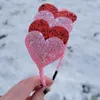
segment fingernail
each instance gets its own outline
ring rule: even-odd
[[[45,88],[45,89],[43,92],[45,96],[49,91],[50,93],[50,88]]]

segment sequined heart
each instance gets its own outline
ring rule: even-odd
[[[48,22],[42,19],[39,20],[37,20],[32,23],[29,28],[29,32],[34,31],[38,31],[42,33],[45,39],[45,40],[52,37],[57,37],[62,40],[64,44],[66,44],[68,40],[69,36],[69,34],[67,30],[61,26],[59,26],[49,27],[48,23],[46,23]]]
[[[27,48],[33,60],[36,64],[38,67],[40,69],[44,67],[49,64],[58,59],[63,55],[66,45],[64,45],[62,40],[57,37],[53,37],[46,40],[45,41],[44,37],[41,32],[37,31],[32,31],[26,36],[25,43]]]
[[[75,22],[77,18],[77,16],[73,13],[67,10],[59,11],[54,5],[47,3],[42,5],[41,5],[38,10],[39,12],[45,10],[49,11],[53,14],[55,18],[60,17],[66,17],[71,19],[73,23],[74,22]]]
[[[45,10],[38,12],[34,18],[34,20],[37,20],[42,19],[48,22],[48,23],[50,27],[58,26],[62,26],[63,27],[67,30],[68,30],[69,34],[72,30],[72,26],[73,28],[72,22],[69,18],[65,17],[62,17],[54,18],[54,16],[51,12],[47,11],[43,11]]]

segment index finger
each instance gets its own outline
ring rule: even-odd
[[[34,89],[35,87],[40,85],[41,84],[40,77],[38,76],[33,76],[35,77],[31,77],[22,81],[17,84],[5,94],[2,98],[4,97],[5,100],[7,99],[8,100],[13,100],[11,99],[18,100],[25,100],[30,94]],[[50,79],[51,78],[45,77],[47,85],[50,85],[54,82]]]

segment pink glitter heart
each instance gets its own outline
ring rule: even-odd
[[[26,36],[25,43],[28,50],[33,60],[36,64],[39,70],[40,74],[40,78],[43,85],[44,86],[46,86],[46,84],[44,76],[43,68],[47,65],[60,58],[64,54],[66,45],[64,45],[63,41],[60,39],[56,37],[48,38],[50,39],[45,40],[44,37],[41,32],[37,31],[33,31],[31,32]]]
[[[61,26],[65,28],[67,31],[68,29],[69,34],[71,32],[73,27],[71,19],[64,17],[58,17],[55,19],[53,14],[51,12],[47,11],[42,11],[38,12],[36,16],[35,15],[34,20],[42,19],[48,22],[49,26],[52,27],[57,26]]]
[[[48,38],[50,39],[45,40],[44,37],[41,32],[37,31],[33,31],[31,32],[27,35],[25,40],[26,46],[34,62],[35,62],[39,69],[43,68],[44,67],[49,64],[58,59],[63,55],[66,45],[64,45],[63,41],[60,39],[56,37]]]

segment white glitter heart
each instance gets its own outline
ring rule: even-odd
[[[55,19],[52,13],[48,11],[44,11],[46,10],[38,12],[36,16],[35,15],[34,20],[42,19],[48,22],[49,26],[52,27],[57,26],[61,26],[68,30],[68,32],[71,32],[73,27],[72,22],[69,18],[63,17],[58,17]]]

